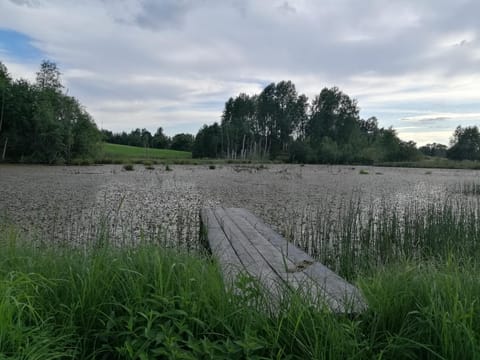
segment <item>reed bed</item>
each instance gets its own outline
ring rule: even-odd
[[[477,256],[480,252],[480,197],[449,195],[426,201],[421,199],[401,204],[381,200],[365,205],[364,201],[355,197],[341,201],[341,205],[334,209],[328,207],[328,203],[338,203],[338,200],[326,200],[323,207],[308,208],[292,217],[282,230],[284,235],[315,258],[348,279],[354,279],[361,274],[368,274],[382,266],[401,261],[419,261],[437,259],[443,261],[452,256]]]

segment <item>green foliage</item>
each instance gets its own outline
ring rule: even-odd
[[[455,160],[480,160],[480,133],[478,127],[474,126],[462,128],[463,127],[458,126],[455,131],[452,139],[451,148],[447,152],[447,158]]]
[[[123,169],[126,171],[133,171],[134,169],[134,168],[133,164],[125,164],[124,166],[123,164]]]
[[[221,123],[202,127],[197,134],[193,150],[193,157],[223,157],[229,159],[267,159],[280,161],[318,163],[363,163],[370,164],[380,161],[416,161],[419,155],[414,142],[402,142],[393,129],[378,128],[378,119],[373,117],[366,120],[360,119],[356,100],[352,99],[337,88],[324,88],[309,105],[307,96],[298,94],[294,85],[290,80],[267,85],[260,94],[251,96],[242,93],[226,102]]]
[[[340,158],[340,154],[337,143],[329,137],[324,137],[320,142],[317,149],[317,158],[319,162],[324,163],[328,163],[333,164],[338,163],[338,159]]]
[[[44,60],[37,75],[37,80],[35,84],[31,84],[23,80],[12,81],[6,74],[6,69],[2,64],[0,74],[1,102],[0,141],[1,149],[5,148],[6,159],[12,161],[55,163],[68,163],[77,158],[92,158],[97,155],[99,148],[100,134],[92,118],[83,108],[75,98],[68,96],[62,92],[63,87],[60,80],[60,73],[55,63]]]
[[[214,125],[209,126],[205,125],[200,129],[195,138],[193,146],[192,156],[195,158],[216,158],[221,154],[222,148],[221,149],[222,144],[221,142],[222,138],[221,129],[217,123],[212,124]]]
[[[163,132],[163,128],[159,127],[156,132],[152,138],[152,142],[151,146],[155,148],[163,149],[167,149],[170,145],[170,140]]]
[[[114,133],[111,131],[103,129],[101,131],[102,135],[102,139],[104,142],[121,145],[125,145],[137,147],[161,149],[170,149],[172,140],[163,133],[163,128],[159,127],[153,136],[147,129],[143,128],[144,129],[137,128],[128,133],[124,131],[120,133]]]
[[[174,136],[171,141],[170,148],[173,150],[191,152],[193,147],[194,141],[194,136],[190,134],[186,134],[182,133]]]
[[[309,133],[312,143],[317,143],[325,137],[333,139],[341,145],[350,141],[352,134],[359,121],[359,110],[356,101],[351,99],[334,86],[332,89],[324,88],[318,96],[316,96],[312,103],[312,110],[308,125]]]
[[[315,161],[315,155],[313,150],[308,142],[299,140],[296,140],[290,145],[289,150],[289,161],[293,163],[310,163]]]
[[[419,148],[419,151],[426,156],[437,157],[445,158],[447,153],[447,149],[448,149],[446,145],[440,144],[433,142],[435,143],[425,145]]]

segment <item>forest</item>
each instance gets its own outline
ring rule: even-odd
[[[267,85],[260,94],[248,95],[243,93],[226,101],[220,122],[202,126],[196,136],[183,133],[168,137],[160,126],[153,135],[146,129],[137,128],[129,132],[114,133],[106,129],[99,130],[93,119],[75,97],[68,96],[61,82],[61,74],[55,62],[43,61],[33,84],[23,79],[15,80],[11,78],[5,66],[0,61],[0,159],[16,162],[33,162],[53,164],[70,163],[75,159],[95,159],[103,141],[118,144],[145,147],[189,151],[197,158],[264,159],[300,163],[322,163],[337,164],[356,163],[369,164],[389,162],[415,161],[424,156],[445,157],[455,160],[480,160],[480,133],[476,126],[455,129],[449,146],[433,143],[417,148],[415,142],[401,140],[393,128],[379,127],[377,118],[362,119],[357,101],[351,98],[336,87],[324,88],[310,101],[305,94],[299,94],[291,81],[282,81]]]
[[[472,160],[480,159],[480,137],[477,127],[457,128],[452,139],[451,148],[440,144],[429,144],[418,149],[413,141],[402,141],[392,127],[387,128],[379,127],[376,117],[361,119],[357,102],[336,87],[323,89],[310,103],[306,96],[298,93],[294,84],[290,81],[282,81],[276,84],[271,82],[260,94],[251,96],[242,94],[228,100],[225,105],[220,124],[204,125],[196,136],[193,151],[193,157],[260,158],[280,159],[284,161],[308,163],[361,163],[368,164],[382,162],[415,161],[424,155],[446,157],[457,160],[467,159]]]
[[[61,82],[59,69],[54,62],[44,61],[36,75],[35,84],[22,79],[13,80],[10,76],[5,65],[0,62],[0,143],[1,159],[17,162],[33,162],[53,164],[69,163],[76,158],[93,158],[97,152],[100,145],[101,135],[93,119],[75,98],[67,95]]]

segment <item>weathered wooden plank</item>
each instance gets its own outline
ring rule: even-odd
[[[242,217],[237,215],[233,208],[225,209],[226,213],[254,248],[272,268],[272,269],[280,274],[287,272],[296,265],[278,249],[272,246],[272,243],[267,240],[264,236],[253,227]]]
[[[296,290],[303,288],[313,289],[312,282],[310,278],[305,274],[299,271],[299,267],[278,248],[273,246],[271,242],[269,241],[243,217],[238,215],[235,208],[225,209],[226,214],[229,215],[232,221],[251,244],[251,251],[257,251],[259,254],[278,276],[282,280],[283,284]],[[285,287],[281,290],[285,290]]]
[[[212,209],[201,209],[201,226],[205,227],[207,239],[211,252],[218,259],[225,280],[229,283],[233,283],[240,272],[244,270],[244,267],[230,242],[221,228],[220,225],[216,219]]]
[[[280,297],[282,292],[288,287],[305,295],[321,299],[335,312],[359,312],[364,310],[366,306],[359,290],[326,267],[319,263],[294,245],[289,243],[246,209],[234,208],[203,209],[201,213],[202,221],[208,229],[207,237],[213,254],[219,259],[222,269],[231,280],[243,269],[252,276],[257,278],[264,288],[276,297]],[[230,264],[234,265],[232,270]]]
[[[244,218],[264,237],[274,246],[280,250],[282,254],[283,254],[299,267],[305,266],[316,261],[313,258],[288,241],[273,230],[261,220],[247,210],[242,208],[232,208],[231,211],[235,214]]]
[[[226,212],[224,208],[217,208],[213,212],[227,238],[244,267],[247,272],[252,276],[259,279],[258,280],[267,291],[271,292],[275,291],[281,285],[281,279],[279,278],[277,273],[272,270],[256,250],[251,245],[248,240],[240,231],[235,223],[231,219]]]
[[[293,272],[305,274],[310,280],[297,276],[294,278],[301,283],[302,287],[309,292],[311,296],[319,296],[323,297],[334,311],[343,312],[350,310],[349,312],[362,312],[366,307],[360,292],[357,288],[323,265],[317,262],[310,256],[275,232],[262,221],[245,209],[239,208],[233,208],[228,210],[233,214],[244,219],[275,247],[281,251],[293,264]]]
[[[328,301],[333,311],[338,312],[359,313],[366,310],[366,304],[359,290],[354,286],[346,281],[327,267],[318,262],[316,262],[302,271],[307,274],[320,289],[325,292],[327,301]]]

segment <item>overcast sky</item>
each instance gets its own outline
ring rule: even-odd
[[[376,116],[381,126],[394,126],[403,140],[414,140],[420,145],[430,142],[448,143],[455,126],[480,125],[480,1],[446,0],[427,1],[337,0],[91,0],[0,0],[0,59],[14,76],[33,80],[42,58],[56,61],[63,74],[63,81],[70,94],[78,98],[93,116],[100,127],[118,131],[144,127],[153,132],[161,125],[169,136],[181,132],[196,133],[201,125],[219,121],[225,100],[242,92],[250,94],[258,93],[270,82],[293,80],[299,92],[313,98],[324,87],[336,86],[359,102],[362,117]]]

